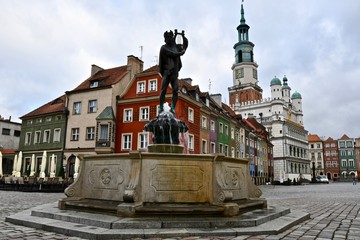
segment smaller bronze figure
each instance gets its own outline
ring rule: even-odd
[[[160,102],[159,113],[163,112],[163,107],[165,99],[165,95],[167,90],[168,85],[171,84],[172,90],[172,97],[171,112],[175,114],[175,107],[177,102],[178,96],[178,74],[182,66],[180,57],[184,54],[188,46],[188,40],[185,36],[184,30],[179,34],[175,28],[175,34],[171,31],[166,31],[164,34],[164,38],[165,44],[161,47],[160,51],[159,64],[160,73],[162,76],[162,81],[160,97]],[[183,44],[178,44],[174,41],[178,35],[182,36]]]

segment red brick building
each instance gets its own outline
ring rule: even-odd
[[[324,172],[328,178],[329,179],[335,179],[339,178],[340,174],[339,162],[338,153],[338,141],[333,139],[334,138],[329,137],[328,139],[323,142],[324,160]]]
[[[135,79],[124,93],[118,100],[117,115],[117,127],[115,153],[123,153],[135,150],[141,150],[146,151],[148,144],[152,144],[152,137],[150,133],[144,131],[144,127],[146,123],[158,115],[159,98],[161,87],[161,77],[158,71],[158,66],[153,66],[137,75]],[[180,135],[180,144],[184,144],[186,153],[190,153],[199,154],[201,149],[200,130],[201,108],[203,104],[200,100],[200,91],[198,86],[191,86],[191,79],[179,79],[179,92],[178,101],[175,110],[177,118],[185,122],[189,129],[187,133]],[[172,92],[169,84],[166,96],[165,101],[171,105]]]

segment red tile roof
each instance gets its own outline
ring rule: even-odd
[[[231,108],[231,107],[224,103],[222,103],[222,105],[223,109],[229,113],[232,117],[236,118],[237,115],[236,114]]]
[[[62,112],[65,110],[65,95],[59,97],[32,111],[28,113],[21,117],[20,118],[20,119],[25,118],[37,116],[47,114],[53,113]]]
[[[0,151],[3,155],[10,154],[15,154],[16,153],[16,149],[0,149]]]
[[[350,138],[345,134],[339,139],[344,140],[349,140]]]
[[[330,142],[335,141],[333,138],[329,137],[324,141],[326,142]]]
[[[84,81],[78,86],[69,93],[74,92],[88,90],[90,89],[90,83],[93,81],[100,81],[99,86],[100,87],[108,87],[118,82],[125,76],[128,71],[127,69],[128,65],[123,65],[125,66],[121,66],[109,69],[101,70],[96,73],[95,74]]]
[[[308,137],[308,142],[321,142],[322,141],[320,137],[316,134],[309,134]]]
[[[159,72],[159,66],[157,65],[155,65],[151,67],[147,69],[146,69],[139,74],[145,73],[154,72]]]

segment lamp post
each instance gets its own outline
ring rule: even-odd
[[[315,183],[316,182],[315,171],[315,162],[312,162],[312,169],[313,175],[312,182]]]

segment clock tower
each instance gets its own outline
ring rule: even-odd
[[[258,77],[257,70],[258,66],[254,59],[253,49],[255,45],[249,40],[249,25],[247,25],[245,20],[243,4],[241,4],[241,15],[240,24],[237,28],[238,36],[238,42],[234,45],[235,55],[235,62],[232,67],[233,73],[233,86],[228,88],[229,92],[229,98],[231,106],[240,103],[263,99],[262,98],[262,90],[260,86],[258,86]]]

